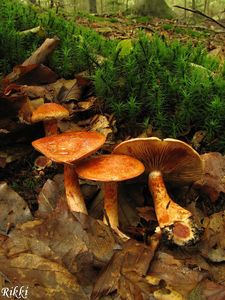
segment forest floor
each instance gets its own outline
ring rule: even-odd
[[[216,55],[224,59],[224,33],[225,29],[214,23],[213,21],[204,19],[199,24],[188,24],[178,20],[170,20],[164,19],[143,17],[135,18],[104,16],[106,17],[94,17],[92,16],[88,17],[82,16],[84,17],[77,17],[76,20],[77,23],[91,28],[109,39],[120,39],[118,40],[133,38],[131,39],[138,38],[139,31],[144,31],[147,35],[152,36],[153,34],[157,34],[163,36],[168,39],[176,39],[182,42],[192,42],[194,47],[198,43],[202,43],[209,52],[215,50],[211,55]],[[221,21],[224,26],[225,22]]]
[[[15,103],[15,99],[21,99],[21,91],[12,86],[4,93],[9,102],[3,104],[4,114],[0,114],[0,140],[5,149],[0,152],[0,210],[5,213],[0,215],[1,226],[0,239],[4,254],[0,258],[1,271],[0,276],[6,286],[13,285],[7,278],[15,278],[15,282],[22,278],[30,287],[30,300],[38,299],[37,294],[44,299],[90,299],[92,290],[92,299],[183,299],[221,300],[225,299],[225,243],[224,235],[225,221],[225,158],[220,153],[212,154],[201,154],[207,166],[204,171],[204,182],[188,188],[180,188],[168,187],[172,196],[191,211],[197,223],[204,230],[197,245],[181,248],[170,244],[161,238],[159,233],[154,233],[157,226],[152,200],[147,187],[146,178],[142,178],[137,182],[121,184],[119,191],[120,207],[119,215],[122,230],[132,238],[125,243],[112,232],[109,227],[95,220],[103,218],[102,205],[103,198],[101,187],[98,183],[81,180],[80,184],[87,203],[89,214],[92,218],[69,213],[65,207],[62,168],[59,164],[53,163],[49,166],[40,167],[34,162],[39,155],[30,145],[34,139],[44,136],[42,124],[27,124],[27,117],[30,113],[28,101],[19,104],[19,118],[26,123],[18,124],[17,119],[18,107]],[[77,23],[91,28],[108,39],[137,39],[139,30],[144,30],[149,37],[156,33],[168,39],[177,39],[184,43],[189,42],[195,44],[202,42],[210,54],[219,57],[223,62],[225,57],[225,35],[223,30],[209,21],[203,22],[199,25],[188,26],[177,21],[156,19],[131,19],[119,16],[93,17],[82,16],[76,19]],[[107,141],[99,153],[110,153],[114,146],[124,140],[133,137],[125,132],[123,137],[117,135],[116,121],[113,116],[95,113],[95,97],[90,81],[82,74],[72,81],[62,79],[55,84],[41,86],[42,90],[34,90],[27,92],[41,98],[43,93],[52,99],[62,92],[85,93],[85,101],[69,101],[65,106],[74,113],[72,119],[58,122],[60,131],[75,130],[97,130],[106,136]],[[192,141],[192,146],[198,150],[202,140],[197,134]],[[144,131],[140,136],[145,137],[150,136]],[[29,269],[28,261],[35,268]],[[31,222],[23,225],[26,220]]]

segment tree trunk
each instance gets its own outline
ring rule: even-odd
[[[205,14],[209,14],[209,10],[210,0],[205,0],[204,5],[204,12]]]
[[[136,7],[136,11],[139,15],[148,16],[152,16],[164,18],[170,18],[174,16],[174,14],[173,12],[167,4],[165,0],[140,0],[137,5]]]
[[[100,3],[101,10],[100,8],[101,11],[101,14],[103,14],[103,0],[101,0]]]
[[[89,0],[89,7],[90,13],[97,13],[97,9],[96,0]]]
[[[54,6],[54,0],[50,0],[50,8],[53,8]]]

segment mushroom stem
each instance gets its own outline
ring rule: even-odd
[[[191,217],[191,213],[174,202],[170,197],[167,192],[163,179],[162,175],[160,171],[153,171],[149,173],[148,185],[150,190],[153,198],[155,209],[156,214],[157,218],[160,228],[174,224],[176,222],[184,221],[190,217]]]
[[[152,171],[149,175],[148,184],[153,198],[157,219],[160,227],[163,230],[163,234],[167,236],[167,239],[172,241],[178,245],[183,246],[194,243],[198,240],[199,236],[200,230],[191,218],[192,214],[187,210],[183,208],[174,202],[169,196],[166,190],[162,175],[160,171]]]
[[[58,133],[58,125],[57,120],[47,120],[42,122],[44,123],[45,136],[50,136],[59,134]]]
[[[73,165],[65,164],[64,165],[64,181],[66,196],[67,202],[69,207],[71,211],[82,212],[80,213],[88,214],[84,199],[80,189],[79,180]]]
[[[118,217],[118,210],[117,191],[117,183],[115,182],[104,182],[104,208],[106,213],[109,220],[110,226],[114,229],[118,228],[119,224]],[[107,224],[107,221],[105,217],[104,218],[104,223]]]

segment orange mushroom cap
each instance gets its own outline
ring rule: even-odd
[[[105,141],[105,137],[101,134],[97,132],[67,132],[57,135],[53,136],[49,136],[41,138],[32,142],[33,147],[40,152],[52,160],[59,163],[72,163],[88,156],[95,152],[103,145]]]
[[[190,146],[184,142],[175,139],[169,138],[162,140],[158,138],[154,137],[148,138],[136,138],[125,141],[116,146],[112,153],[117,154],[124,154],[132,156],[143,162],[145,166],[147,172],[150,172],[158,170],[162,173],[165,180],[176,183],[188,183],[196,181],[200,179],[202,175],[203,165],[200,155]]]
[[[54,119],[58,119],[58,120],[69,117],[69,112],[66,108],[59,104],[55,103],[45,103],[41,105],[33,112],[31,119],[32,122],[35,123],[37,122],[50,120]]]
[[[75,168],[76,172],[81,178],[98,181],[105,182],[114,182],[126,180],[133,178],[138,176],[144,172],[144,166],[141,162],[134,158],[130,156],[124,155],[120,155],[110,154],[108,155],[102,155],[97,157],[91,158],[77,164]]]

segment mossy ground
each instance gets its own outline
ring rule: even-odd
[[[7,74],[16,65],[21,63],[43,42],[45,38],[57,35],[60,39],[60,44],[47,63],[60,77],[71,78],[76,73],[87,70],[94,82],[96,94],[100,102],[101,111],[114,114],[120,128],[130,128],[132,133],[134,127],[138,132],[151,126],[154,132],[158,131],[162,137],[171,137],[184,139],[189,142],[197,130],[202,130],[206,132],[205,143],[202,151],[215,150],[225,152],[225,138],[223,129],[225,110],[224,90],[225,84],[225,66],[216,58],[208,56],[207,51],[212,45],[215,35],[208,29],[199,30],[195,28],[182,26],[178,23],[170,20],[153,19],[148,17],[140,18],[127,18],[120,16],[113,16],[105,17],[80,14],[72,17],[70,16],[56,15],[54,11],[42,11],[30,6],[23,6],[12,0],[0,2],[0,17],[2,25],[0,31],[0,58],[1,74]],[[36,26],[41,26],[44,30],[39,34],[21,34],[22,31]],[[129,41],[118,48],[121,39]],[[99,56],[104,57],[104,62],[99,64]]]

